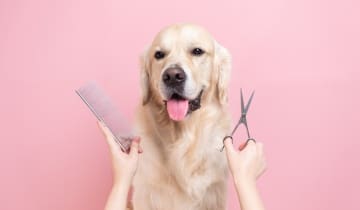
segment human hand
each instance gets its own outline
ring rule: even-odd
[[[266,169],[266,163],[263,148],[263,144],[260,142],[254,143],[256,142],[252,140],[242,143],[239,148],[240,149],[235,149],[230,138],[228,138],[224,141],[228,162],[229,168],[233,176],[235,183],[239,183],[250,182],[255,184],[256,180],[261,176]]]
[[[120,147],[116,142],[113,137],[110,131],[102,122],[98,121],[98,125],[105,137],[110,150],[112,162],[113,173],[114,185],[118,185],[117,184],[130,186],[133,178],[136,172],[138,164],[139,154],[143,152],[143,151],[140,145],[140,137],[134,137],[131,146],[129,153],[123,152]]]

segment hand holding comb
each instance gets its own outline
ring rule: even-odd
[[[115,140],[119,145],[123,151],[128,152],[130,148],[131,144],[132,138],[130,126],[125,120],[108,96],[105,93],[95,82],[91,82],[76,90],[75,91],[92,112],[98,120],[102,122],[105,126],[109,128]]]

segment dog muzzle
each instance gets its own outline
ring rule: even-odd
[[[182,120],[188,115],[195,111],[201,107],[201,98],[203,91],[201,91],[198,96],[194,99],[193,100],[181,99],[171,99],[167,101],[165,101],[165,105],[167,109],[168,114],[171,119],[175,121],[180,121]]]

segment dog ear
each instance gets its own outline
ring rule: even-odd
[[[230,78],[231,68],[231,56],[227,49],[222,46],[216,42],[215,43],[214,65],[214,66],[216,73],[215,72],[216,78],[215,77],[217,89],[216,87],[216,90],[217,94],[220,104],[226,104],[228,99],[227,92],[227,90]]]
[[[142,104],[145,105],[149,102],[151,96],[150,91],[149,71],[149,54],[148,56],[149,51],[149,47],[146,47],[141,56],[140,57],[140,77],[142,100]]]

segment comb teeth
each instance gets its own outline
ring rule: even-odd
[[[129,151],[131,143],[131,138],[130,125],[125,120],[110,99],[100,87],[94,82],[89,82],[89,83],[75,91],[81,98],[88,107],[91,110],[98,120],[103,122],[109,129],[112,133],[115,140],[121,147],[125,151]]]

